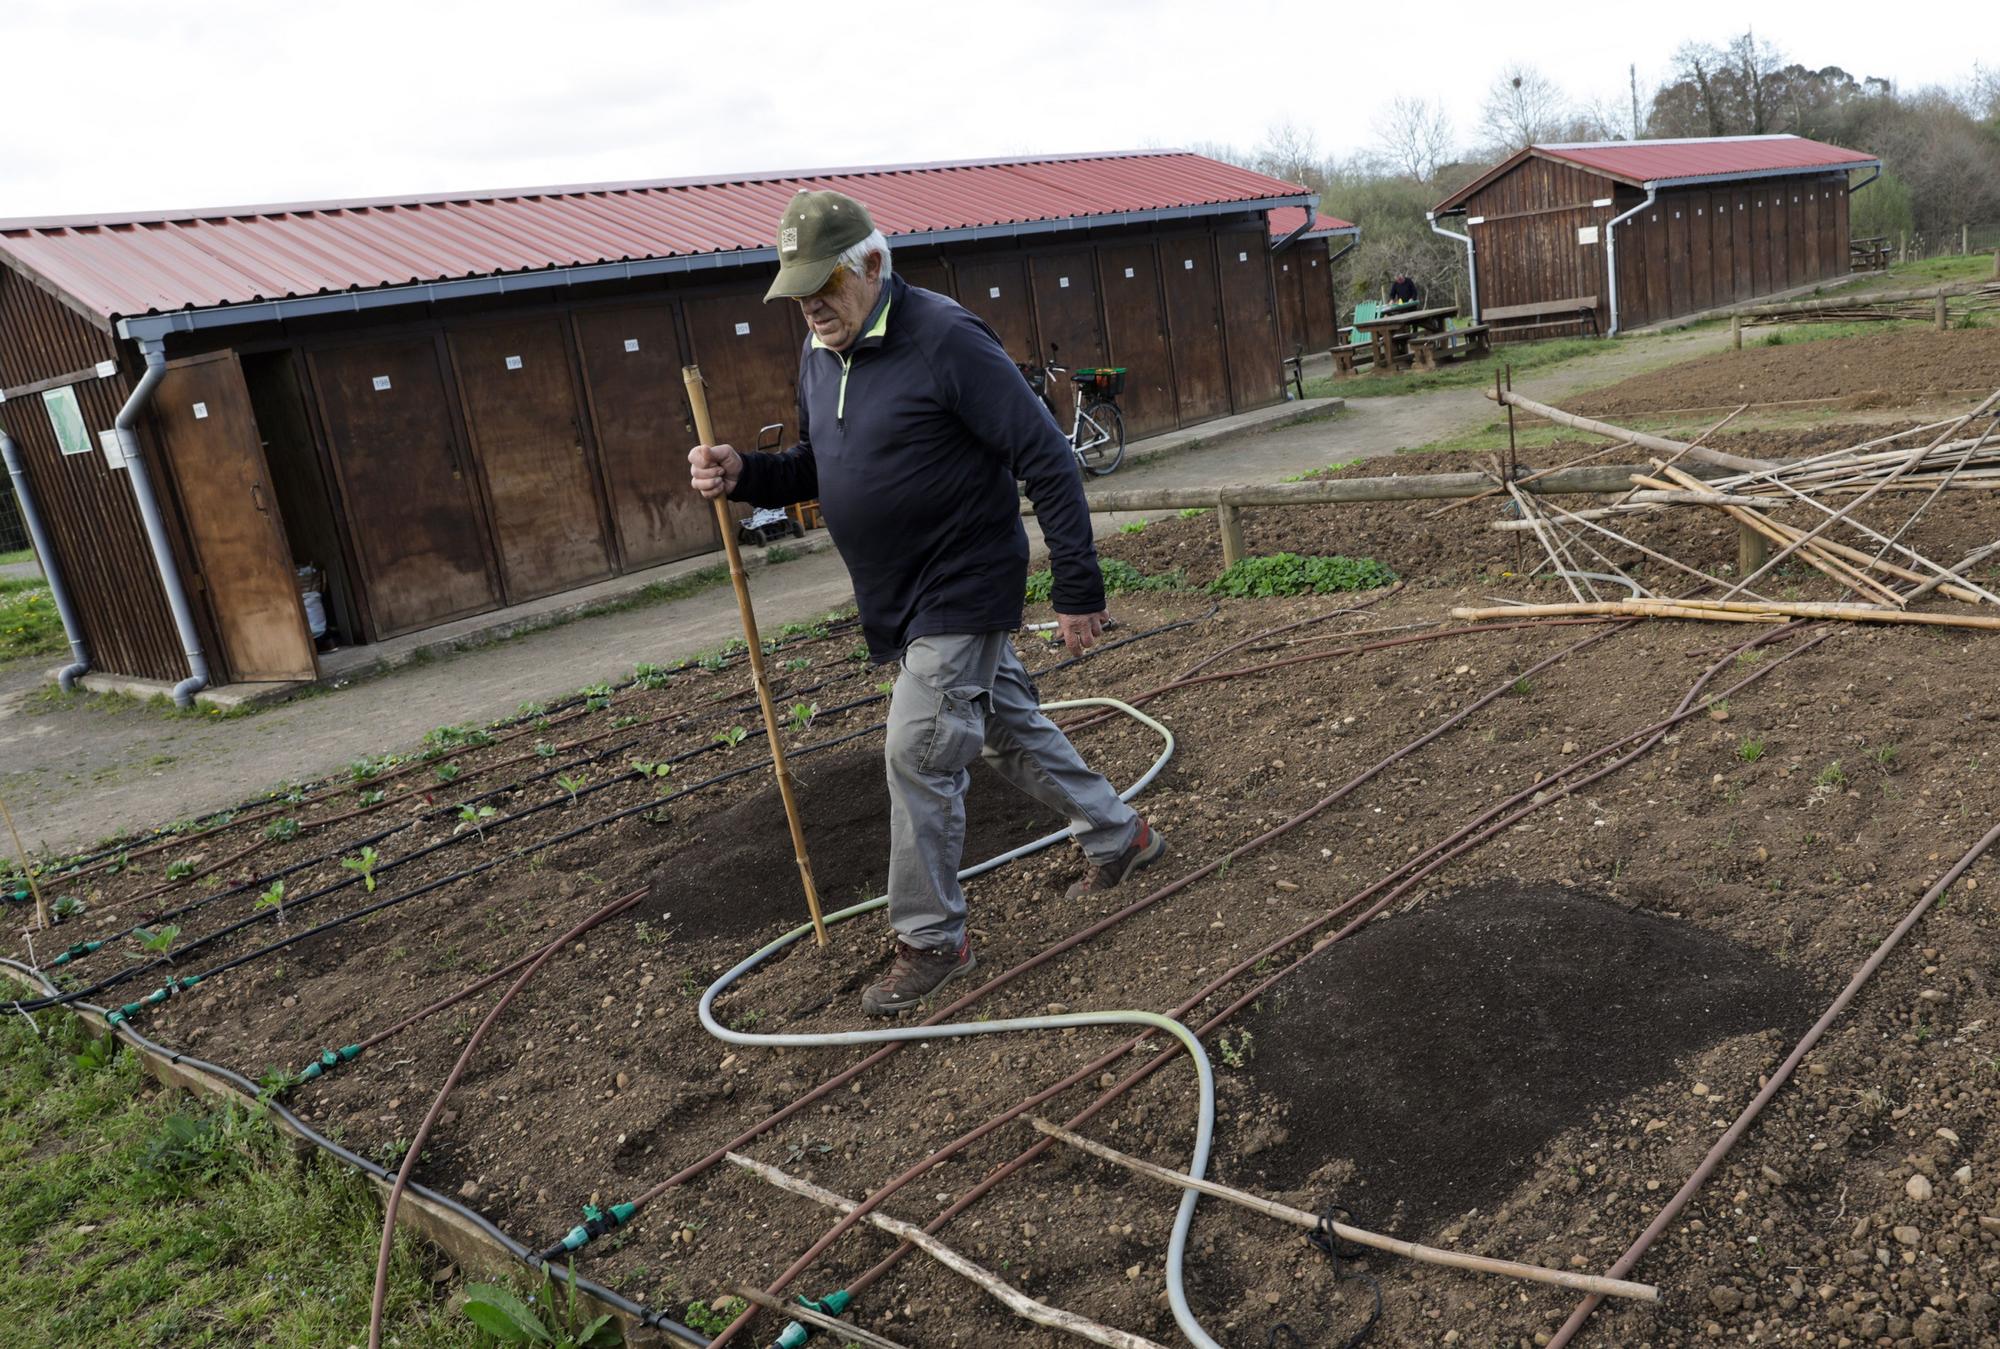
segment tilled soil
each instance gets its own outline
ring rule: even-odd
[[[1800,1035],[1828,998],[1793,968],[1704,928],[1572,890],[1510,882],[1455,892],[1330,948],[1245,1023],[1252,1079],[1280,1105],[1290,1137],[1268,1154],[1271,1180],[1288,1188],[1304,1188],[1334,1156],[1356,1205],[1362,1189],[1394,1206],[1366,1217],[1397,1231],[1430,1231],[1442,1220],[1501,1199],[1525,1177],[1535,1157],[1566,1121],[1585,1117],[1672,1073],[1675,1061],[1730,1037],[1768,1030]]]
[[[1201,618],[1046,676],[1046,696],[1140,696],[1209,658],[1231,677],[1163,692],[1146,703],[1179,737],[1176,757],[1140,803],[1171,849],[1141,881],[1080,903],[1062,897],[1082,859],[1058,848],[969,883],[982,995],[961,1021],[1090,1008],[1181,1009],[1197,1025],[1300,960],[1260,1001],[1207,1032],[1220,1083],[1215,1175],[1305,1209],[1340,1201],[1382,1227],[1463,1250],[1578,1269],[1606,1269],[1689,1173],[1820,1006],[1998,809],[1992,648],[1966,633],[1849,628],[1823,642],[1686,623],[1488,628],[1343,655],[1369,631],[1395,641],[1489,591],[1555,597],[1447,552],[1451,529],[1484,538],[1470,506],[1396,554],[1415,521],[1369,518],[1351,551],[1385,556],[1415,583],[1391,596],[1210,603],[1185,592],[1118,600],[1131,629]],[[549,962],[482,1047],[416,1171],[534,1245],[559,1237],[586,1203],[611,1204],[653,1188],[867,1053],[862,1049],[727,1049],[698,1028],[694,1000],[716,973],[803,917],[786,884],[794,864],[753,739],[726,749],[714,734],[754,720],[740,670],[694,671],[388,781],[286,805],[310,824],[384,790],[370,812],[263,845],[257,820],[188,846],[202,864],[247,848],[185,916],[174,971],[192,972],[366,903],[413,897],[224,973],[139,1018],[150,1035],[254,1074],[356,1040],[544,943],[609,897],[643,889],[646,900]],[[1636,1271],[1663,1300],[1601,1309],[1583,1343],[2000,1344],[2000,1085],[1991,862],[1981,862],[1921,924]],[[838,1191],[859,1196],[1032,1092],[1081,1076],[1037,1110],[1067,1120],[1135,1064],[1164,1064],[1082,1127],[1163,1165],[1185,1166],[1194,1131],[1192,1073],[1156,1047],[1094,1067],[1128,1035],[1096,1028],[911,1045],[741,1148]],[[1057,1146],[943,1229],[946,1239],[1036,1296],[1170,1342],[1162,1274],[1174,1192]],[[674,1314],[743,1280],[768,1282],[828,1227],[830,1215],[723,1167],[669,1188],[578,1267]],[[1291,1229],[1204,1200],[1188,1254],[1192,1305],[1225,1344],[1262,1345],[1281,1320],[1307,1345],[1341,1345],[1366,1314],[1366,1295]],[[428,1018],[291,1098],[316,1126],[381,1160],[398,1157],[492,990]],[[1552,1290],[1370,1256],[1386,1302],[1378,1344],[1534,1345],[1574,1304]],[[831,744],[880,716],[866,704],[787,737],[806,791],[829,907],[852,900],[884,863],[869,811],[879,737]],[[742,1030],[833,1031],[862,1025],[853,994],[880,964],[883,924],[872,914],[840,928],[827,951],[800,943],[721,1000],[717,1014]],[[908,1259],[856,1303],[857,1319],[910,1346],[1053,1344],[927,1261]],[[886,1201],[889,1213],[926,1222],[1040,1137],[1018,1122],[999,1127]],[[66,934],[96,935],[158,907],[169,850],[62,886],[91,906]],[[832,707],[874,690],[839,634],[787,649],[780,693]],[[1152,761],[1157,738],[1120,717],[1076,733],[1081,750],[1123,784]],[[1403,882],[1404,867],[1516,792],[1533,810],[1436,872]],[[814,1294],[853,1283],[892,1243],[867,1231],[840,1239],[795,1287]],[[1118,541],[1154,568],[1187,567],[1212,520],[1171,521]],[[274,870],[289,865],[287,913],[206,948],[186,945],[252,908]],[[1335,552],[1332,530],[1253,513],[1252,546]],[[1614,742],[1645,753],[1571,796],[1553,789],[1564,767]],[[982,787],[973,808],[995,849],[1035,832]],[[1720,701],[1647,742],[1627,738],[1674,712],[1706,670]],[[1173,890],[1163,887],[1332,796],[1315,816]],[[1006,971],[1148,896],[1158,897],[1062,954],[995,984]],[[498,788],[499,815],[456,834],[455,802]],[[137,959],[117,943],[73,967],[86,982]],[[375,892],[339,862],[379,833]],[[1349,946],[1310,950],[1360,913],[1388,901]],[[1489,1027],[1471,1008],[1492,987],[1521,990]],[[1938,529],[1997,532],[1956,498]],[[1511,1070],[1492,1060],[1516,1023],[1533,1027]],[[1375,975],[1379,998],[1339,977],[1392,950]],[[1375,607],[1279,634],[1270,630],[1371,598]],[[660,806],[663,793],[739,767],[751,770]],[[139,995],[168,973],[151,968],[98,1000]],[[617,772],[691,754],[665,781]]]
[[[1770,344],[1781,332],[1746,331],[1743,349],[1719,352],[1637,376],[1576,398],[1572,410],[1599,417],[1692,408],[1733,407],[1744,402],[1827,399],[1847,408],[1912,408],[1969,394],[1984,395],[2000,384],[2000,328],[1954,329],[1943,332],[1906,328],[1840,339]]]

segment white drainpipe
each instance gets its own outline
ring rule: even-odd
[[[209,684],[209,668],[202,649],[189,602],[173,553],[157,498],[134,425],[166,370],[163,339],[141,339],[139,345],[148,367],[115,418],[115,429],[162,586],[170,605],[191,674],[171,690],[175,705],[184,709],[192,706],[194,694]]]
[[[0,454],[12,479],[31,540],[71,649],[73,661],[57,673],[58,684],[65,693],[71,691],[78,677],[88,671],[90,663],[80,624],[43,520],[16,443],[4,428],[0,428]]]
[[[1616,336],[1620,330],[1620,317],[1616,261],[1616,226],[1655,203],[1657,190],[1656,186],[1648,184],[1646,198],[1629,210],[1611,220],[1605,227],[1606,252],[1609,304],[1609,322],[1606,336]]]
[[[1437,222],[1435,213],[1426,211],[1426,218],[1432,231],[1436,234],[1463,242],[1466,251],[1472,315],[1472,323],[1480,322],[1479,294],[1474,244],[1469,234],[1461,234],[1442,228]]]

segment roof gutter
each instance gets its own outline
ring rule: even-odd
[[[1304,218],[1299,226],[1280,239],[1271,243],[1269,250],[1270,254],[1276,254],[1290,247],[1304,235],[1309,232],[1316,223],[1319,198],[1318,193],[1311,193],[1305,205]]]
[[[90,662],[81,627],[54,551],[49,539],[17,444],[4,428],[0,428],[0,454],[11,477],[29,534],[71,649],[73,662],[56,673],[59,686],[65,692],[71,691],[77,678],[89,669]]]
[[[774,247],[732,251],[596,263],[526,272],[480,276],[273,300],[222,304],[121,318],[115,323],[118,336],[142,343],[163,341],[168,335],[409,305],[430,304],[777,262]],[[888,240],[893,248],[1037,236],[1109,227],[1262,212],[1285,206],[1306,206],[1311,221],[1317,195],[1303,192],[1297,195],[1099,214],[1084,217],[1004,223],[898,234]]]
[[[1751,180],[1762,180],[1783,177],[1823,176],[1872,167],[1878,175],[1882,166],[1880,160],[1862,160],[1850,162],[1690,176],[1679,176],[1644,181],[1637,184],[1649,191],[1676,189],[1682,187]]]
[[[1606,336],[1615,336],[1619,333],[1620,319],[1616,256],[1616,228],[1621,223],[1654,203],[1657,196],[1657,184],[1647,184],[1647,196],[1632,208],[1609,221],[1605,228],[1609,320]]]
[[[164,341],[159,338],[142,338],[139,343],[147,369],[117,414],[114,426],[161,583],[169,603],[191,675],[174,686],[171,693],[177,708],[191,707],[195,693],[208,685],[210,672],[199,638],[185,588],[174,557],[159,504],[139,439],[133,428],[165,372]]]
[[[1472,316],[1472,323],[1480,323],[1479,293],[1474,242],[1468,234],[1461,234],[1445,229],[1438,224],[1435,212],[1426,211],[1426,219],[1432,231],[1438,235],[1463,242],[1466,251]]]
[[[1850,196],[1879,178],[1883,171],[1881,163],[1877,162],[1873,167],[1869,175],[1858,183],[1853,183],[1848,186],[1847,191]]]

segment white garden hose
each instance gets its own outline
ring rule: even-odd
[[[1161,1014],[1138,1010],[1099,1011],[977,1022],[816,1033],[749,1033],[724,1027],[713,1015],[713,1002],[743,976],[812,932],[812,924],[804,924],[770,942],[721,975],[706,989],[698,1005],[699,1020],[711,1035],[734,1046],[827,1047],[966,1037],[977,1035],[1115,1025],[1138,1026],[1170,1034],[1182,1044],[1196,1068],[1199,1086],[1197,1133],[1188,1174],[1203,1178],[1211,1149],[1214,1118],[1214,1084],[1211,1064],[1198,1038],[1180,1021]],[[1171,1310],[1184,1336],[1199,1349],[1223,1349],[1202,1328],[1186,1301],[1183,1274],[1186,1244],[1200,1192],[1184,1190],[1166,1257],[1166,1284]],[[1119,796],[1128,802],[1156,778],[1175,752],[1174,736],[1166,726],[1127,704],[1110,698],[1086,698],[1042,704],[1043,711],[1085,707],[1107,707],[1130,717],[1160,735],[1164,747],[1148,770]],[[1066,828],[961,871],[958,878],[967,879],[1056,844],[1071,835]],[[830,925],[888,905],[886,894],[824,916]]]

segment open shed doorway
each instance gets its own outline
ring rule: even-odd
[[[291,549],[293,569],[309,568],[316,573],[325,611],[326,630],[315,643],[322,651],[360,643],[362,632],[356,594],[342,542],[343,534],[312,422],[295,353],[286,349],[240,355],[240,361],[268,466],[273,491]],[[302,584],[311,585],[315,577],[305,576]]]

